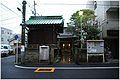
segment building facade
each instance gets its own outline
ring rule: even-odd
[[[28,29],[27,37],[27,41],[28,43],[26,48],[24,52],[21,53],[21,56],[23,53],[23,56],[21,58],[21,62],[27,64],[47,64],[54,63],[54,53],[57,48],[57,36],[58,34],[63,32],[63,30],[64,20],[62,16],[31,16],[27,22],[26,20],[26,25]],[[46,56],[48,58],[43,58]],[[48,55],[47,53],[48,51]]]
[[[59,54],[57,54],[55,55],[57,59],[56,58],[56,63],[65,64],[71,64],[76,62],[76,58],[75,55],[76,57],[75,50],[75,44],[74,46],[76,39],[77,41],[77,36],[76,36],[71,33],[66,31],[67,27],[64,27],[63,33],[60,33],[57,37],[58,41],[57,39],[58,43]]]
[[[88,5],[87,8],[88,8],[95,11],[96,19],[98,25],[101,31],[100,35],[101,39],[104,39],[105,41],[105,47],[108,48],[109,48],[109,49],[112,53],[113,58],[118,58],[119,54],[119,1],[106,1],[92,0],[94,1],[90,1],[87,3],[92,5]]]
[[[107,30],[119,30],[119,1],[103,1],[95,0],[97,1],[94,0],[92,1],[88,1],[89,6],[88,4],[86,7],[88,8],[95,11],[96,19],[100,28],[101,28],[102,32],[101,36],[102,38],[107,37]]]
[[[9,42],[12,37],[13,39],[13,35],[12,30],[5,28],[1,27],[1,44],[8,44],[12,45],[14,44]]]

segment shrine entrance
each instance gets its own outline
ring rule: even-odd
[[[65,64],[69,64],[73,63],[73,59],[72,48],[72,42],[62,42],[60,43],[61,53],[61,62],[59,63]]]

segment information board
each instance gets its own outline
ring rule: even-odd
[[[93,40],[94,41],[90,40],[87,40],[87,53],[104,53],[104,40],[95,40],[97,41]]]
[[[103,58],[103,63],[105,61],[104,58],[104,40],[87,40],[87,63],[89,61],[88,57],[89,59],[89,56],[94,56],[92,55],[96,56],[94,55],[98,56],[101,56],[102,54]]]

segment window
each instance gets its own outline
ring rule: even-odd
[[[1,37],[1,41],[4,41],[3,37],[2,39]]]
[[[1,30],[1,33],[4,34],[4,30]]]
[[[9,41],[9,39],[6,40]]]
[[[4,49],[8,49],[8,47],[6,46],[4,46]]]

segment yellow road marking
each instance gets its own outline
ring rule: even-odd
[[[38,68],[33,72],[54,72],[55,70],[55,68]]]

